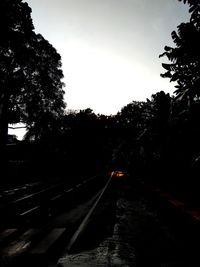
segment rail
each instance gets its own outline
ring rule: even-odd
[[[62,190],[62,193],[56,192],[56,194],[50,198],[47,207],[48,211],[54,201],[58,201],[54,208],[59,207],[63,200],[63,191],[65,195],[69,194],[81,196],[80,192],[83,188],[88,189],[83,192],[83,199],[90,189],[92,192],[94,188],[90,186],[91,181],[95,181],[95,177],[105,182],[103,186],[100,182],[100,188],[96,191],[93,192],[92,202],[87,207],[81,220],[79,219],[69,227],[58,226],[48,221],[40,227],[34,227],[26,224],[22,226],[21,224],[16,227],[3,229],[0,233],[0,239],[4,240],[0,244],[0,252],[1,260],[0,265],[3,266],[24,266],[40,266],[39,261],[48,261],[47,254],[51,256],[56,252],[51,248],[54,248],[59,249],[62,245],[64,250],[70,251],[79,238],[79,236],[87,226],[90,218],[97,208],[103,197],[108,189],[115,174],[113,171],[109,177],[106,175],[103,177],[96,176],[88,179],[76,185],[71,189],[66,189]],[[34,220],[34,216],[39,213],[42,208],[40,205],[35,205],[20,213],[21,218],[30,217],[30,220]],[[57,215],[52,219],[56,221]],[[92,183],[92,185],[96,185],[97,182]],[[73,206],[73,201],[69,204]],[[69,243],[65,243],[67,239]],[[70,214],[70,209],[67,210]],[[48,266],[42,264],[41,266]],[[64,236],[64,242],[62,241]]]

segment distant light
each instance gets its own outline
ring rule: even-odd
[[[109,173],[111,174],[109,175],[117,177],[121,177],[125,176],[125,173],[122,171],[113,171]]]

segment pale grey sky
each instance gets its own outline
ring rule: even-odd
[[[152,94],[162,90],[173,93],[174,89],[174,85],[170,83],[168,79],[161,78],[160,75],[163,71],[161,64],[164,60],[163,58],[159,59],[159,55],[163,52],[165,45],[173,45],[171,38],[171,32],[182,22],[189,21],[188,6],[177,0],[26,0],[32,9],[32,17],[36,32],[41,33],[58,51],[62,58],[65,87],[66,92],[65,97],[68,109],[82,109],[90,107],[97,113],[108,114],[108,115],[117,113],[122,107],[134,100],[146,100],[146,98],[150,98]],[[25,132],[21,130],[15,131],[10,130],[9,133],[17,134],[20,139]]]
[[[172,44],[171,39],[171,32],[176,29],[177,25],[188,20],[188,10],[187,6],[177,0],[26,0],[32,9],[32,17],[36,32],[41,33],[58,51],[61,55],[62,59],[66,94],[65,99],[67,103],[67,108],[72,109],[81,109],[89,107],[98,113],[110,114],[114,114],[127,104],[133,100],[144,100],[152,94],[161,90],[172,93],[174,91],[173,86],[168,80],[160,78],[160,73],[163,72],[161,64],[164,59],[157,58],[163,51],[165,45]]]

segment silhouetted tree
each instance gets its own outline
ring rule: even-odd
[[[30,16],[31,10],[26,3],[22,3],[22,1],[6,1],[4,0],[0,2],[0,30],[1,34],[0,43],[0,85],[1,89],[0,94],[0,142],[5,144],[7,136],[8,118],[8,113],[9,109],[16,110],[10,107],[10,95],[14,96],[18,92],[20,91],[23,70],[22,66],[25,65],[25,58],[28,51],[28,44],[27,40],[31,38],[33,27],[32,21]]]
[[[200,43],[200,4],[198,0],[184,0],[183,2],[188,3],[190,7],[189,11],[191,15],[190,21],[187,23],[181,23],[178,27],[177,32],[173,31],[171,35],[174,42],[176,46],[174,47],[165,46],[165,52],[159,57],[166,56],[173,63],[169,64],[163,63],[162,65],[166,72],[160,75],[165,78],[170,78],[170,81],[176,81],[177,83],[175,92],[179,101],[185,98],[188,99],[188,109],[190,110],[192,104],[195,99],[200,97],[200,49],[199,51]]]
[[[57,129],[58,123],[64,114],[65,104],[63,98],[64,93],[63,88],[64,85],[62,81],[63,75],[61,68],[61,58],[54,47],[46,40],[44,39],[42,35],[39,34],[32,40],[33,44],[34,53],[32,58],[30,58],[31,62],[30,67],[27,71],[25,78],[27,82],[24,87],[24,94],[19,95],[18,99],[20,99],[21,107],[21,118],[27,125],[28,130],[35,133],[35,139],[39,138],[47,132],[52,132],[56,126]]]
[[[156,123],[157,128],[163,130],[163,128],[167,127],[168,121],[170,116],[171,102],[171,98],[169,94],[165,94],[164,91],[161,91],[157,93],[152,95],[151,98],[153,109],[152,109],[153,111],[154,123]]]
[[[138,169],[140,164],[139,165],[140,142],[138,141],[143,133],[148,128],[151,123],[152,118],[153,114],[152,109],[152,103],[149,99],[147,102],[133,101],[122,108],[120,112],[116,116],[116,121],[118,130],[118,134],[117,141],[113,153],[113,162],[115,167],[122,168],[126,168]]]
[[[114,116],[108,116],[99,114],[95,114],[92,109],[88,108],[83,110],[78,110],[67,112],[63,119],[62,130],[60,135],[55,144],[57,152],[52,154],[53,156],[58,155],[57,158],[59,158],[60,162],[64,162],[63,167],[66,171],[66,164],[70,168],[75,165],[77,166],[76,170],[72,170],[77,172],[81,171],[82,172],[86,171],[87,173],[92,172],[99,170],[109,164],[111,160],[112,151],[115,144],[115,140],[118,133],[114,130],[115,126],[115,121]]]
[[[154,174],[158,173],[160,169],[164,166],[165,152],[166,150],[169,131],[169,122],[171,110],[171,96],[161,91],[151,96],[151,99],[147,99],[146,102],[141,102],[133,101],[121,109],[121,111],[117,115],[117,121],[121,130],[119,135],[118,142],[113,154],[113,159],[117,164],[129,169],[131,171],[151,175],[154,171]]]
[[[151,101],[147,102],[137,101],[132,101],[132,102],[123,107],[119,113],[118,114],[118,118],[119,122],[124,129],[129,129],[129,134],[131,129],[132,136],[134,134],[136,138],[141,132],[142,132],[152,118],[152,108]]]
[[[0,3],[0,28],[1,32],[0,47],[0,136],[0,144],[5,144],[7,136],[8,123],[13,122],[25,122],[29,128],[39,129],[47,123],[46,127],[49,127],[49,122],[53,117],[57,117],[62,113],[64,108],[62,84],[61,79],[63,76],[61,69],[61,61],[60,56],[52,46],[40,35],[35,34],[31,16],[31,8],[21,0],[2,0]]]

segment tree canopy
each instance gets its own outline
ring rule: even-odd
[[[166,56],[171,63],[169,64],[163,63],[162,65],[166,72],[160,75],[165,78],[170,78],[170,81],[177,81],[176,89],[175,93],[179,99],[187,98],[193,101],[195,97],[200,97],[200,49],[199,51],[200,43],[200,2],[197,0],[179,0],[189,5],[189,11],[191,14],[190,21],[186,23],[181,23],[177,28],[177,32],[173,31],[171,34],[175,47],[164,46],[165,52],[159,57]]]
[[[63,98],[64,94],[62,81],[63,75],[61,68],[61,58],[54,47],[40,34],[35,34],[33,23],[31,17],[31,9],[28,4],[20,0],[2,0],[0,3],[0,28],[1,32],[0,45],[0,142],[5,143],[7,135],[8,123],[18,122],[22,122],[26,123],[28,127],[34,127],[39,129],[45,122],[47,126],[49,121],[58,117],[63,113],[65,106]]]

